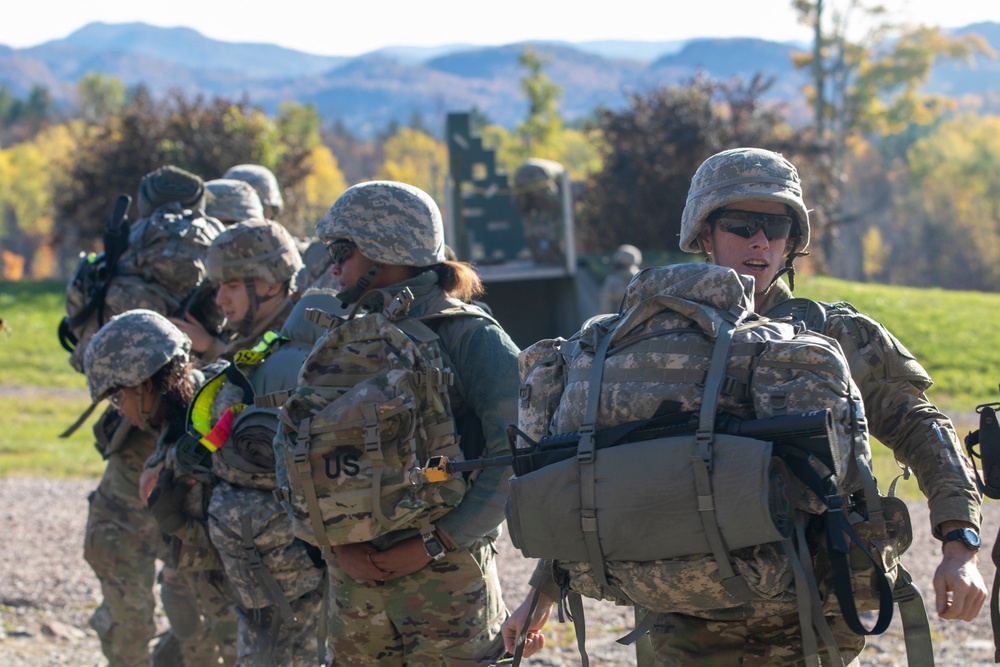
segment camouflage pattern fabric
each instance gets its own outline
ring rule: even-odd
[[[693,176],[682,216],[680,247],[682,251],[695,253],[700,252],[698,237],[707,218],[713,211],[741,201],[750,200],[771,201],[785,204],[793,210],[798,221],[798,250],[805,250],[810,240],[808,213],[802,198],[801,182],[795,167],[779,154],[759,148],[737,148],[716,154],[702,164]]]
[[[245,610],[237,607],[237,615],[240,620],[237,663],[241,667],[315,667],[318,657],[318,624],[323,622],[323,590],[316,590],[290,601],[290,606],[296,620],[290,623],[283,621],[279,613],[273,606],[261,609]]]
[[[597,330],[610,329],[611,346],[605,362],[596,425],[598,429],[650,418],[672,403],[679,414],[699,410],[708,366],[715,345],[701,331],[714,331],[722,312],[734,313],[753,307],[752,282],[729,269],[707,264],[685,264],[644,270],[628,287],[621,316],[601,319],[568,340],[542,341],[521,353],[522,390],[518,426],[533,441],[549,434],[579,431],[588,399]],[[719,410],[744,418],[762,418],[831,408],[834,418],[833,456],[836,478],[847,490],[854,490],[853,466],[870,464],[870,451],[861,423],[860,399],[839,348],[823,336],[796,332],[789,324],[752,319],[736,329],[726,373],[728,379],[719,396]],[[686,557],[664,560],[608,562],[608,572],[620,590],[612,592],[599,584],[588,564],[558,562],[557,567],[567,574],[570,588],[580,594],[665,611],[681,611],[711,617],[713,612],[742,604],[719,585],[716,560],[709,554],[692,554]],[[744,610],[754,618],[794,610],[790,568],[779,548],[766,545],[737,549],[731,553],[736,567],[757,597]],[[818,513],[824,509],[799,492],[797,508]],[[617,451],[612,447],[598,455],[599,461]],[[541,551],[544,545],[535,545],[535,554],[551,558]],[[635,538],[648,543],[648,535]]]
[[[560,184],[565,169],[557,162],[532,157],[517,168],[512,177],[514,189],[512,199],[514,206],[523,218],[524,232],[532,258],[537,264],[558,265],[564,261],[563,234],[563,204]]]
[[[345,239],[354,242],[365,257],[379,263],[415,267],[431,266],[445,261],[443,222],[439,208],[430,195],[412,185],[391,181],[371,181],[352,186],[340,196],[317,226],[316,233],[325,242]]]
[[[103,600],[89,621],[100,639],[102,649],[111,667],[130,667],[150,663],[148,644],[157,631],[154,620],[155,602],[153,594],[156,560],[166,558],[166,549],[156,522],[139,500],[138,483],[145,458],[154,446],[152,437],[136,429],[130,429],[130,437],[110,455],[98,488],[90,496],[83,555],[93,570],[101,587]]]
[[[739,665],[743,667],[789,667],[803,665],[803,645],[797,617],[793,614],[777,614],[740,621],[716,621],[675,614],[663,615],[650,631],[649,636],[655,656],[655,667],[718,667],[722,665]],[[825,617],[847,667],[857,667],[860,663],[859,656],[864,647],[864,639],[849,629],[841,616],[837,614]],[[820,658],[823,664],[834,664],[825,646],[820,644]]]
[[[84,368],[93,402],[106,398],[114,389],[137,386],[149,379],[160,369],[175,358],[187,359],[191,349],[191,340],[166,318],[151,310],[138,309],[128,311],[111,319],[89,342],[84,357]]]
[[[454,461],[462,458],[447,388],[453,381],[453,375],[444,367],[439,340],[424,324],[405,318],[393,320],[389,309],[342,321],[338,318],[303,363],[296,392],[286,401],[280,414],[282,425],[275,440],[280,486],[287,489],[296,535],[317,546],[365,542],[397,530],[430,524],[459,504],[467,486],[461,476],[437,483],[412,484],[408,471],[425,464],[431,455],[445,455]],[[393,305],[387,294],[375,293],[373,297],[383,296]]]
[[[928,500],[931,530],[945,521],[958,519],[979,527],[981,496],[976,488],[971,463],[963,451],[952,421],[929,401],[925,393],[932,383],[928,373],[898,339],[881,324],[859,313],[847,304],[840,304],[827,318],[823,333],[837,341],[843,350],[863,398],[869,433],[892,450],[896,459],[910,466]],[[792,293],[783,281],[778,281],[769,290],[760,308],[763,313],[792,298]]]
[[[253,187],[245,181],[233,179],[216,179],[206,182],[206,195],[205,212],[207,216],[214,218],[227,225],[253,219],[264,219],[263,206],[259,196]]]
[[[256,164],[241,164],[230,168],[224,173],[223,178],[243,181],[251,185],[258,195],[263,205],[274,208],[277,213],[282,212],[284,203],[278,182],[273,172],[264,166]]]
[[[239,665],[290,665],[315,665],[318,630],[322,617],[319,611],[323,593],[324,569],[316,567],[306,550],[306,543],[294,539],[289,518],[281,504],[268,491],[240,488],[223,481],[214,488],[209,509],[209,530],[213,544],[219,551],[225,569],[227,585],[236,598],[239,621]],[[264,567],[279,586],[296,620],[283,619],[280,607],[272,601],[273,593],[265,582]],[[255,549],[251,551],[242,535],[244,517],[250,517],[249,529]]]
[[[467,549],[461,548],[448,552],[445,557],[410,575],[383,583],[360,584],[334,565],[329,568],[331,605],[329,636],[336,667],[346,665],[392,667],[407,665],[449,665],[454,666],[491,665],[504,653],[500,627],[508,615],[502,599],[493,546],[486,542]]]
[[[178,638],[184,666],[209,667],[235,664],[237,652],[237,618],[232,609],[232,599],[225,593],[222,577],[216,572],[180,572],[173,567],[165,566],[160,573],[163,605],[168,617],[172,619],[172,631]]]
[[[302,268],[302,261],[294,240],[282,226],[274,222],[265,220],[246,220],[229,227],[214,240],[208,250],[205,261],[208,277],[216,283],[232,280],[241,280],[259,278],[270,284],[281,284],[291,280],[291,291],[295,289],[294,278]]]

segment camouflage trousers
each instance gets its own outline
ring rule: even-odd
[[[716,621],[676,614],[665,614],[649,633],[657,667],[759,667],[803,664],[804,658],[801,634],[797,612],[740,621]],[[852,632],[841,616],[827,616],[827,620],[846,666],[855,667],[861,663],[858,658],[865,645],[864,638]],[[832,661],[822,641],[819,637],[821,664],[839,664]]]
[[[180,651],[185,667],[203,667],[234,664],[236,658],[237,622],[230,598],[225,592],[223,579],[220,572],[204,571],[179,571],[172,567],[165,566],[161,572],[161,594],[165,611],[171,622],[171,630],[180,642]]]
[[[83,556],[93,569],[101,588],[103,599],[89,622],[97,633],[110,667],[131,667],[150,663],[148,644],[157,632],[154,620],[155,600],[153,593],[157,559],[166,559],[166,547],[157,524],[139,501],[137,465],[141,471],[142,457],[134,452],[127,451],[110,456],[98,488],[90,494]]]
[[[220,480],[213,489],[208,508],[209,536],[221,559],[226,577],[227,589],[235,600],[239,626],[237,666],[242,667],[256,666],[303,667],[315,665],[317,661],[318,633],[322,616],[320,609],[324,592],[325,570],[315,565],[307,550],[306,544],[293,536],[291,518],[270,491],[245,488]]]
[[[334,666],[377,664],[381,667],[440,665],[456,666],[493,664],[504,652],[500,628],[508,613],[502,599],[493,544],[485,543],[479,547],[449,551],[445,558],[431,563],[416,573],[382,583],[359,583],[334,566],[329,567],[331,604],[329,631]]]

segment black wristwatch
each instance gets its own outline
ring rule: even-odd
[[[979,535],[975,529],[965,527],[953,530],[944,535],[942,542],[943,544],[953,541],[959,541],[969,549],[975,552],[979,552],[981,545],[981,541]]]
[[[433,561],[437,561],[445,557],[447,549],[444,544],[435,532],[429,532],[421,535],[424,547],[427,554]]]

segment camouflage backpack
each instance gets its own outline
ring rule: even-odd
[[[203,216],[200,211],[184,209],[175,204],[160,207],[151,214],[130,224],[124,218],[124,209],[118,219],[112,218],[120,239],[127,233],[127,241],[109,248],[109,234],[105,235],[105,254],[82,254],[67,287],[66,308],[67,314],[60,325],[59,336],[64,348],[71,353],[70,362],[76,370],[82,371],[82,355],[91,336],[112,316],[137,308],[144,308],[166,315],[174,315],[203,306],[200,317],[211,330],[222,321],[220,315],[198,288],[206,284],[204,256],[213,239],[224,229],[220,222]]]
[[[453,460],[462,460],[448,389],[455,379],[443,360],[439,338],[427,323],[449,317],[487,317],[480,309],[456,302],[442,311],[415,318],[405,316],[414,296],[407,287],[395,295],[380,291],[369,294],[346,320],[318,310],[307,310],[307,319],[330,328],[314,347],[300,370],[298,387],[283,404],[275,443],[279,491],[289,505],[297,536],[321,548],[328,559],[331,545],[366,542],[393,531],[416,527],[430,533],[429,525],[460,503],[468,483],[460,476],[438,483],[424,482],[413,472],[432,456],[446,456]],[[365,305],[373,309],[366,314],[358,314]]]
[[[596,318],[570,339],[544,340],[522,351],[518,438],[507,516],[512,541],[525,556],[550,560],[563,596],[581,595],[664,613],[681,613],[707,618],[731,618],[733,608],[759,617],[798,611],[804,633],[815,623],[818,607],[808,596],[816,587],[811,570],[803,570],[795,546],[811,516],[830,515],[827,509],[860,488],[858,468],[871,466],[861,400],[839,347],[830,339],[752,314],[753,283],[729,269],[707,264],[685,264],[644,270],[629,285],[621,314]],[[886,581],[881,583],[880,627],[891,619],[891,595]],[[830,536],[850,528],[838,520]]]

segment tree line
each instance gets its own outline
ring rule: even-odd
[[[705,158],[727,148],[749,144],[781,152],[800,168],[813,224],[810,269],[848,279],[975,290],[1000,291],[1000,117],[978,113],[975,100],[955,100],[920,92],[936,63],[994,55],[978,37],[949,38],[933,27],[894,25],[880,7],[860,0],[792,0],[801,20],[814,28],[813,50],[796,55],[796,65],[810,72],[812,80],[798,103],[812,109],[812,123],[795,125],[790,107],[767,100],[771,82],[762,76],[717,81],[699,73],[683,84],[632,93],[622,109],[596,108],[589,119],[568,126],[557,111],[562,91],[545,73],[547,61],[526,48],[520,59],[527,114],[513,130],[492,124],[484,110],[472,109],[473,125],[510,175],[528,157],[552,158],[567,167],[575,183],[579,252],[603,253],[626,241],[667,260],[676,252],[680,217],[692,173]],[[172,163],[211,180],[236,163],[260,163],[275,171],[287,199],[282,221],[296,235],[306,236],[333,201],[350,184],[377,177],[405,181],[420,186],[446,207],[447,156],[442,131],[416,115],[405,124],[392,124],[371,140],[359,140],[334,119],[321,119],[314,107],[288,102],[270,116],[247,100],[188,98],[178,92],[156,101],[141,87],[129,90],[115,79],[94,72],[77,83],[75,110],[58,115],[42,87],[19,101],[0,85],[0,268],[5,278],[65,276],[79,251],[96,249],[104,221],[118,193],[133,194],[143,174]],[[858,33],[858,16],[870,27]]]

